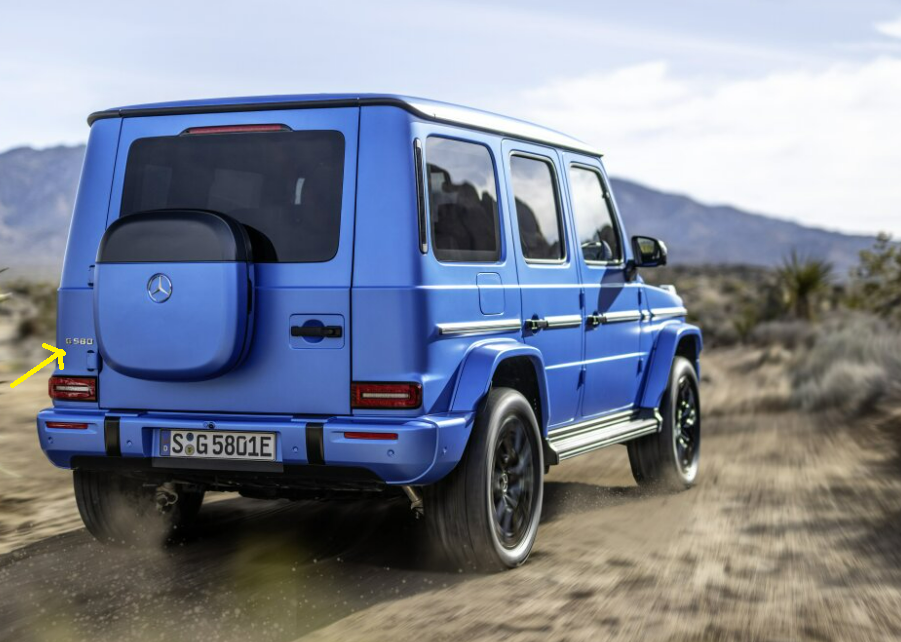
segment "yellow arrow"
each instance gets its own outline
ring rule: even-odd
[[[53,361],[58,359],[59,369],[63,371],[64,367],[63,358],[66,354],[65,350],[57,348],[43,342],[42,347],[52,352],[52,355],[24,374],[15,380],[10,385],[11,388],[15,388],[19,384],[34,374]]]

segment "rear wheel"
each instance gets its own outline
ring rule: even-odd
[[[155,486],[138,479],[112,473],[92,471],[74,470],[74,486],[77,505],[83,521],[88,531],[101,542],[125,545],[162,545],[187,529],[199,512],[204,496],[204,490],[193,490],[170,484]]]
[[[525,562],[535,541],[542,506],[544,465],[540,434],[532,408],[522,394],[510,388],[497,388],[490,392],[479,410],[467,450],[457,467],[444,480],[425,488],[425,516],[434,539],[440,541],[448,557],[460,569],[485,572],[513,568]]]
[[[667,389],[663,397],[660,409],[663,421],[660,432],[629,442],[628,449],[633,476],[639,485],[666,490],[681,490],[692,486],[696,480],[699,466],[701,433],[701,419],[699,389],[696,371],[690,361],[682,357],[675,357]]]

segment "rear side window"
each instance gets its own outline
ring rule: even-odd
[[[449,262],[497,262],[500,257],[499,230],[495,167],[489,150],[483,145],[436,137],[428,137],[426,148],[428,190],[433,250],[437,260]]]
[[[127,161],[121,215],[125,216],[148,210],[177,208],[211,210],[229,215],[248,228],[256,262],[323,262],[334,258],[338,248],[344,172],[344,136],[338,131],[280,131],[280,132],[188,135],[139,139],[132,144]]]
[[[563,243],[563,225],[560,204],[552,165],[547,161],[536,158],[513,155],[511,159],[511,177],[523,256],[528,260],[551,261],[562,261],[565,257],[565,247]]]
[[[570,189],[573,205],[576,229],[584,258],[590,262],[618,262],[623,259],[622,246],[610,203],[600,175],[597,171],[579,166],[570,166]]]

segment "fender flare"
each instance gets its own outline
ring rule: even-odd
[[[536,348],[511,339],[491,339],[473,343],[462,361],[449,410],[454,413],[475,412],[480,402],[489,390],[495,372],[502,361],[515,357],[528,357],[535,369],[541,404],[541,417],[538,418],[543,436],[546,431],[550,405],[544,362],[541,352]]]
[[[672,323],[663,327],[659,333],[649,361],[647,376],[641,400],[640,407],[654,409],[659,408],[668,383],[673,361],[676,355],[680,341],[691,336],[696,343],[696,348],[693,360],[693,364],[700,377],[699,355],[703,347],[701,332],[698,327],[684,323]]]

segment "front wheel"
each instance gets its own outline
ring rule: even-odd
[[[676,491],[691,487],[696,481],[699,467],[701,436],[701,418],[699,388],[697,374],[690,361],[682,357],[676,357],[673,363],[668,386],[661,403],[662,426],[659,432],[627,443],[633,477],[640,486]]]
[[[76,502],[83,521],[88,531],[100,542],[123,545],[162,545],[185,530],[194,520],[199,512],[205,492],[167,484],[157,486],[121,474],[93,471],[75,470],[73,475]]]
[[[444,480],[425,488],[425,515],[433,538],[440,542],[448,556],[460,569],[484,572],[513,568],[525,562],[535,542],[542,507],[544,462],[539,428],[530,404],[518,391],[507,388],[497,388],[490,391],[478,412],[469,445],[459,464]]]

